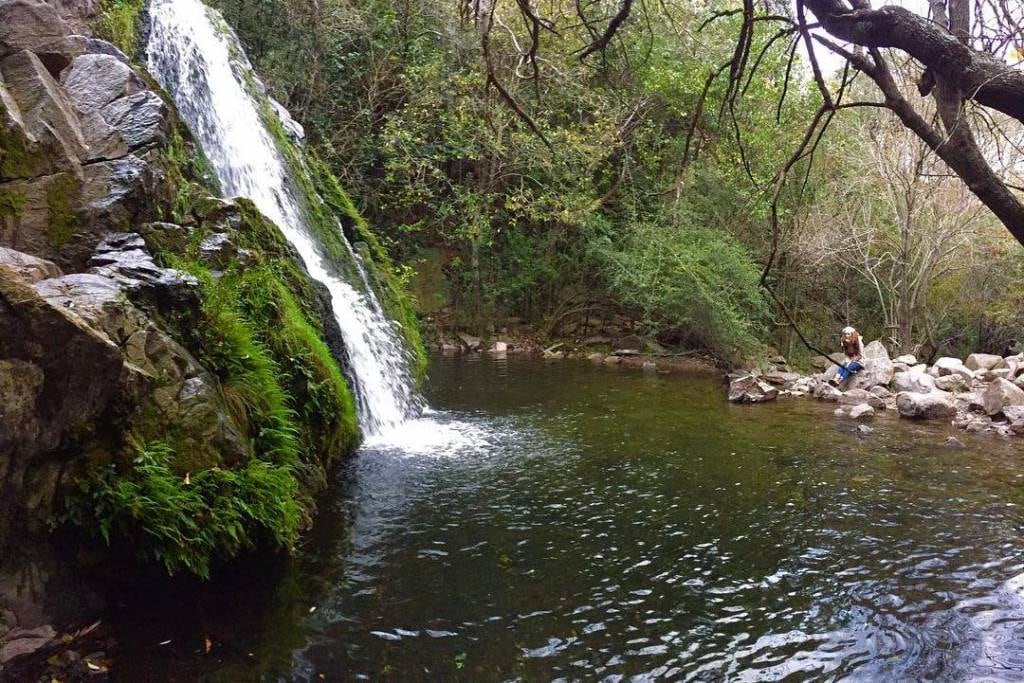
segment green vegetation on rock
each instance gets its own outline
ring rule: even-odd
[[[145,3],[141,0],[103,0],[100,12],[96,22],[96,30],[100,37],[118,46],[130,59],[135,60],[138,56],[138,32],[139,22]]]
[[[187,571],[207,578],[216,559],[234,557],[242,550],[268,540],[283,548],[291,548],[297,539],[303,512],[297,500],[296,480],[291,466],[269,463],[256,459],[235,470],[214,468],[192,473],[181,473],[173,467],[175,452],[164,442],[136,444],[136,455],[129,470],[122,471],[112,464],[102,466],[80,481],[78,495],[70,496],[66,519],[83,527],[95,529],[107,541],[117,540],[126,543],[142,556],[162,563],[170,574]]]
[[[47,236],[51,244],[56,247],[64,245],[73,235],[77,220],[73,207],[77,204],[75,195],[81,190],[80,181],[73,175],[69,173],[64,173],[56,176],[49,181],[46,187],[46,199],[48,214]]]

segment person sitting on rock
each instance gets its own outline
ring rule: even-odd
[[[847,361],[840,366],[836,375],[836,381],[840,383],[845,381],[852,375],[864,368],[861,362],[864,350],[862,338],[853,326],[847,326],[842,331],[840,342]]]

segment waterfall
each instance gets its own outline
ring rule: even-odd
[[[333,310],[346,344],[350,379],[356,396],[360,425],[365,437],[378,437],[391,433],[418,412],[418,402],[412,387],[406,350],[393,322],[383,312],[359,255],[354,251],[337,225],[363,283],[358,289],[332,272],[307,225],[304,210],[281,153],[265,126],[260,103],[251,92],[261,87],[236,37],[218,13],[196,0],[152,0],[150,7],[150,34],[147,47],[148,68],[170,95],[218,176],[224,196],[250,198],[261,212],[276,223],[300,255],[309,273],[329,289]]]

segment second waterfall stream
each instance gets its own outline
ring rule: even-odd
[[[399,334],[380,306],[359,256],[345,240],[362,281],[353,285],[332,272],[307,225],[304,210],[282,156],[264,122],[261,104],[248,89],[258,82],[235,37],[219,15],[198,0],[153,0],[150,6],[151,25],[147,49],[148,69],[169,93],[215,171],[224,197],[242,196],[251,199],[262,213],[275,222],[301,257],[310,274],[330,290],[333,311],[343,335],[348,356],[350,380],[356,395],[360,425],[366,439],[404,440],[396,433],[409,431],[407,422],[418,414],[420,406],[412,384],[406,351]]]

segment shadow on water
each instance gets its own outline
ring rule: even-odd
[[[429,401],[440,411],[416,426],[432,446],[413,452],[384,444],[365,448],[350,462],[303,555],[268,567],[242,562],[211,586],[122,606],[113,619],[120,639],[117,680],[311,680],[392,679],[535,680],[628,677],[703,680],[802,680],[846,677],[869,680],[968,679],[1019,680],[1024,674],[1024,554],[1020,451],[1011,443],[990,438],[971,441],[963,451],[944,448],[947,429],[881,417],[867,437],[831,415],[831,407],[804,400],[752,407],[728,405],[716,380],[656,376],[579,364],[458,358],[434,361]]]

